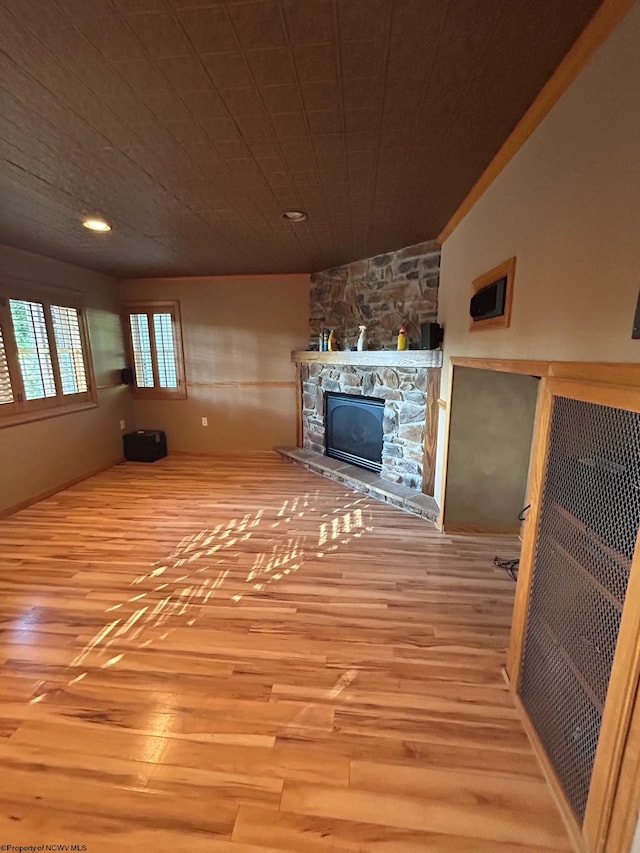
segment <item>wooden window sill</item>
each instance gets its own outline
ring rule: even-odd
[[[7,427],[17,426],[22,424],[80,412],[98,407],[98,403],[93,401],[87,401],[79,403],[20,413],[5,417],[0,416],[0,429]]]

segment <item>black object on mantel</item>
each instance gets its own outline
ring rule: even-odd
[[[426,322],[421,324],[421,343],[420,348],[423,350],[433,350],[438,348],[443,342],[444,332],[443,328],[436,322]]]
[[[165,432],[158,430],[139,430],[137,431],[128,433],[123,436],[124,454],[125,458],[129,461],[148,462],[153,462],[159,459],[167,456],[167,445]]]

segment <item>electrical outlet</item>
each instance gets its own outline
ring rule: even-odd
[[[208,426],[208,418],[206,417],[202,417],[202,426],[204,427]]]
[[[120,429],[123,430],[125,429],[125,420],[121,419],[120,422]]]

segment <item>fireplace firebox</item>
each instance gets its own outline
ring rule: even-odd
[[[348,462],[379,473],[382,468],[384,400],[376,398],[333,392],[325,392],[325,447],[327,456]]]

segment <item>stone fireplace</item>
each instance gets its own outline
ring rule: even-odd
[[[311,275],[309,350],[292,353],[298,376],[298,423],[297,448],[279,448],[282,455],[308,468],[420,516],[434,520],[438,511],[434,499],[435,459],[438,422],[438,402],[442,356],[441,350],[419,350],[421,323],[437,319],[440,248],[436,242],[426,242]],[[329,392],[383,400],[381,470],[368,470],[326,455],[325,395]],[[340,351],[324,352],[317,351],[321,330],[332,328]],[[353,351],[361,324],[367,326],[367,349],[361,352]],[[399,324],[406,325],[409,348],[400,352],[396,348]]]
[[[381,477],[391,482],[400,483],[418,491],[422,491],[427,392],[427,368],[364,366],[341,364],[303,364],[301,368],[302,393],[302,426],[303,446],[319,453],[325,453],[325,392],[329,391],[367,396],[384,400],[382,462]]]
[[[438,420],[438,400],[442,359],[441,351],[395,351],[357,352],[293,352],[292,359],[297,365],[298,385],[298,440],[296,448],[277,448],[283,456],[314,471],[405,510],[433,521],[437,516],[438,508],[434,500],[435,457]],[[383,400],[381,471],[366,470],[341,459],[326,456],[325,396],[329,392]]]

